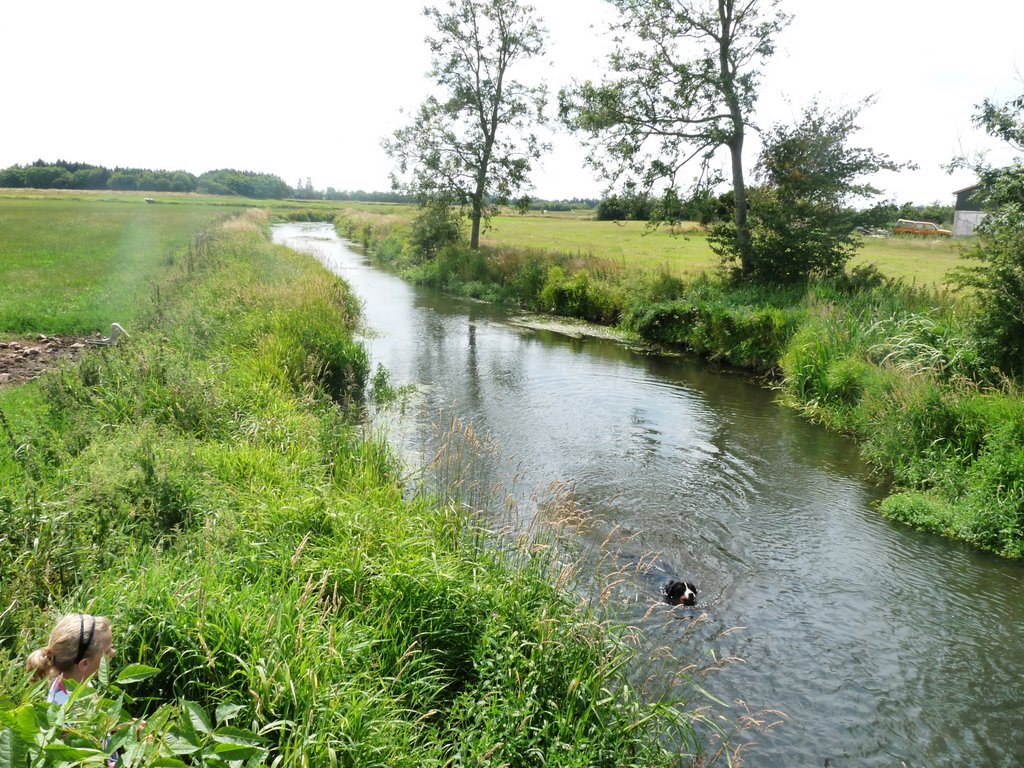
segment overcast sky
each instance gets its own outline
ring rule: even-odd
[[[226,167],[277,174],[290,184],[310,177],[315,188],[386,190],[391,165],[379,142],[406,121],[400,109],[413,110],[427,92],[428,53],[422,39],[428,31],[421,0],[306,0],[291,5],[261,0],[179,0],[173,3],[103,0],[9,0],[0,14],[0,65],[5,75],[0,120],[0,167],[61,159],[104,165],[201,172]],[[1024,90],[1024,3],[1019,0],[861,0],[857,3],[828,0],[782,0],[794,21],[778,40],[778,51],[765,70],[757,122],[790,121],[813,96],[840,107],[876,93],[878,102],[863,114],[859,143],[921,168],[878,178],[890,197],[903,201],[952,203],[951,192],[974,181],[968,174],[948,175],[941,169],[955,154],[993,148],[992,159],[1003,161],[1009,153],[971,128],[974,106],[984,98],[1007,100]],[[600,78],[608,40],[601,34],[610,9],[603,0],[533,0],[550,33],[543,73],[552,92],[575,79]],[[599,196],[604,185],[583,167],[584,152],[573,137],[555,134],[555,150],[533,176],[536,196],[547,198]],[[757,153],[752,141],[746,162],[751,167]]]

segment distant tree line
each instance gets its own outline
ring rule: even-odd
[[[626,183],[622,193],[611,194],[601,199],[595,206],[595,219],[606,221],[623,221],[627,220],[648,222],[675,221],[694,221],[706,225],[716,222],[729,220],[733,216],[734,196],[732,189],[717,195],[705,187],[698,188],[685,200],[679,198],[674,189],[666,190],[660,197],[643,190],[638,190],[635,184]]]
[[[361,189],[353,191],[340,191],[330,186],[324,191],[314,190],[308,178],[305,183],[300,183],[294,190],[293,197],[300,199],[388,203],[411,204],[421,202],[416,195],[397,191],[365,191]],[[583,209],[589,210],[595,208],[599,201],[595,198],[575,198],[555,200],[537,199],[529,199],[525,208],[534,211],[557,211],[564,212]]]
[[[590,210],[596,208],[600,200],[593,198],[573,198],[569,199],[555,200],[535,199],[531,199],[528,204],[528,209],[533,211],[564,212],[579,210]]]
[[[278,199],[290,196],[293,190],[277,175],[227,169],[209,171],[197,176],[186,171],[172,171],[116,167],[112,169],[85,163],[76,163],[59,160],[54,163],[37,160],[28,166],[14,165],[0,171],[0,187],[17,188],[101,190],[128,190],[162,192],[194,192],[219,195],[235,195],[264,199]]]
[[[391,191],[382,192],[376,191],[367,192],[363,190],[347,191],[340,191],[329,186],[317,199],[322,199],[338,201],[349,201],[410,204],[416,202],[416,198],[412,195]]]
[[[893,214],[893,219],[909,219],[919,221],[929,221],[941,226],[952,226],[955,209],[954,205],[945,205],[936,201],[926,205],[918,205],[908,202],[895,207]]]
[[[37,160],[29,165],[13,165],[0,171],[0,188],[145,191],[234,195],[262,199],[294,198],[299,199],[413,204],[418,201],[415,195],[394,191],[345,191],[329,187],[325,190],[315,190],[309,177],[292,188],[276,175],[226,169],[209,171],[197,176],[189,172],[116,167],[112,169],[97,165],[59,160],[53,163]],[[527,207],[532,210],[565,211],[594,208],[598,203],[597,199],[574,198],[566,200],[530,200]]]

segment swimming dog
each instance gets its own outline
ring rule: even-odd
[[[664,585],[663,590],[666,602],[675,605],[685,605],[690,606],[696,604],[696,586],[689,582],[677,580],[673,580]]]

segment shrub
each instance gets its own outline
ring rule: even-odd
[[[453,206],[446,200],[431,199],[428,203],[422,206],[413,221],[409,234],[409,242],[416,261],[434,259],[442,249],[460,243],[463,239],[463,215],[459,208]]]
[[[509,286],[512,296],[521,303],[527,306],[538,308],[542,306],[541,292],[545,284],[547,273],[547,265],[538,257],[526,258],[512,277]]]
[[[614,323],[620,315],[622,306],[621,296],[609,286],[593,279],[587,270],[580,270],[570,275],[561,266],[550,266],[547,272],[544,284],[539,293],[538,302],[545,311],[600,323]]]
[[[951,535],[954,530],[954,515],[952,506],[937,494],[920,492],[905,492],[891,495],[881,502],[880,510],[886,517],[913,527],[942,535]]]
[[[962,538],[982,548],[997,552],[1008,557],[1019,558],[1024,556],[1024,421],[1018,413],[1018,420],[995,425],[977,459],[971,466],[966,482],[967,488],[964,497],[964,506],[967,512],[967,519],[962,527]]]

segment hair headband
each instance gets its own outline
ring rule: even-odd
[[[93,640],[96,624],[95,616],[91,616],[92,622],[87,636],[84,627],[85,614],[80,614],[80,633],[78,647],[78,651],[74,663],[77,664],[85,658],[87,651]]]

